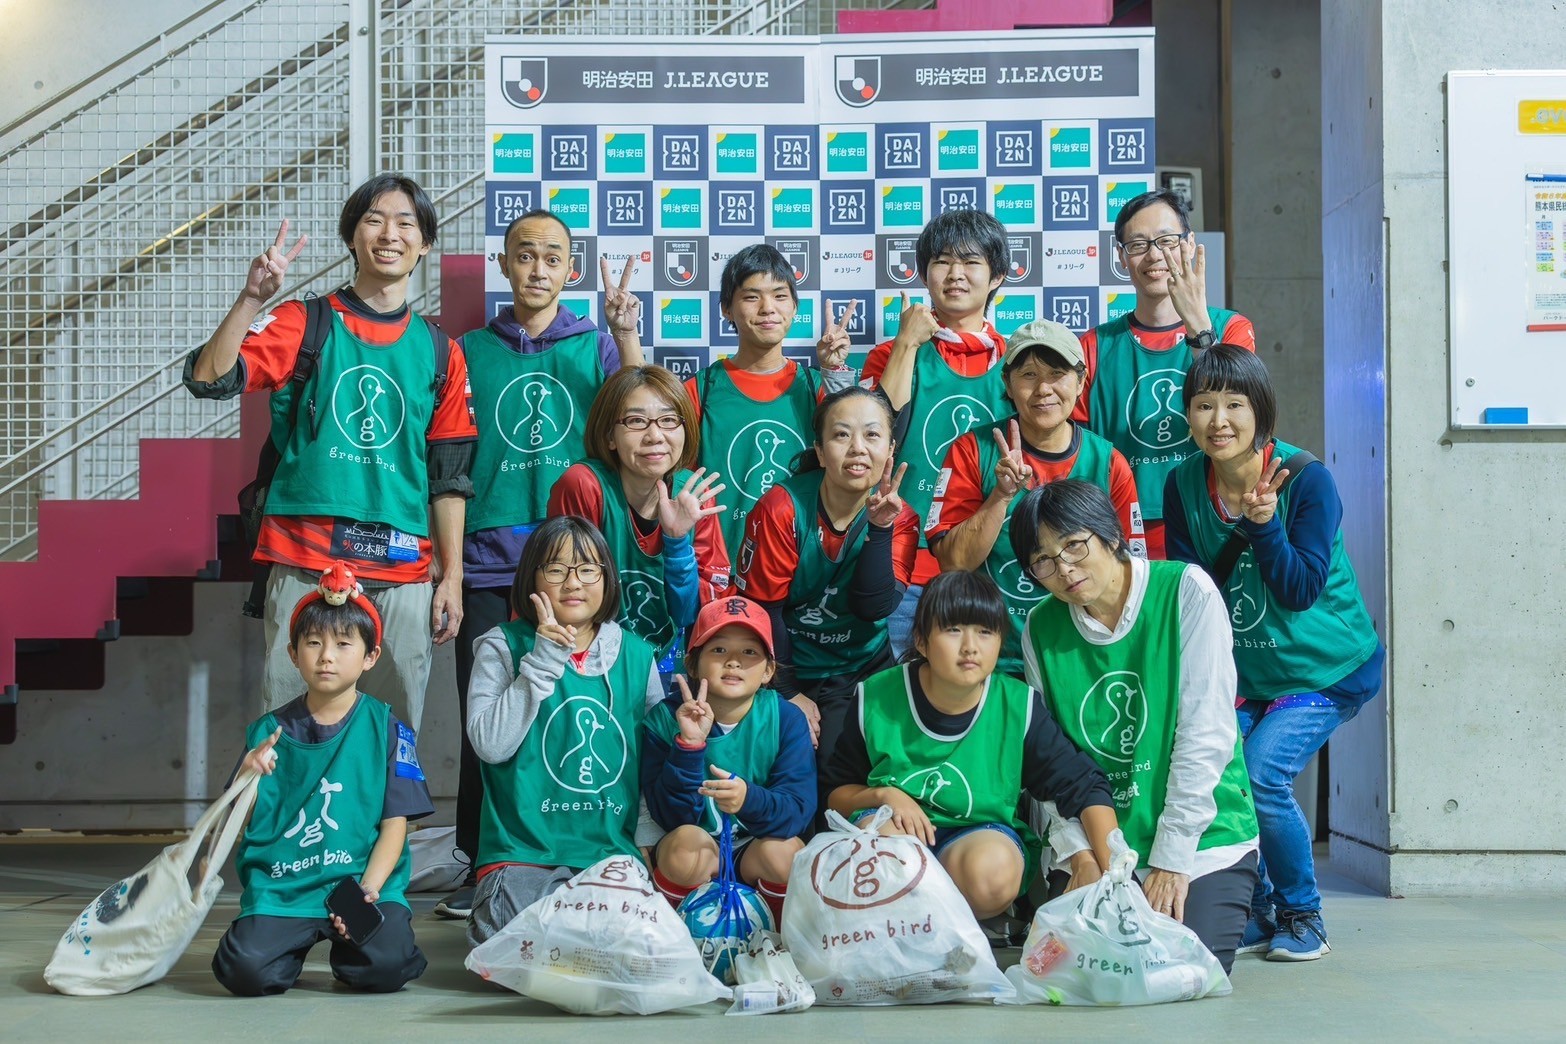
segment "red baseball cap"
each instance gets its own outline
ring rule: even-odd
[[[373,621],[375,636],[374,645],[379,647],[382,637],[382,622],[377,608],[366,594],[350,569],[343,562],[334,562],[332,566],[322,572],[318,586],[301,598],[292,612],[289,623],[290,636],[305,605],[320,599],[331,605],[342,605],[351,598],[366,611]]]
[[[758,603],[746,598],[737,596],[725,598],[721,597],[704,605],[701,609],[694,625],[690,640],[690,648],[694,650],[705,644],[716,632],[731,624],[738,625],[752,630],[762,642],[768,656],[774,658],[771,621],[767,613]]]

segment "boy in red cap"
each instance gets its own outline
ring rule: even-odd
[[[407,822],[433,813],[433,805],[416,755],[414,731],[396,718],[386,704],[358,692],[359,678],[379,657],[382,627],[376,608],[345,566],[336,562],[292,611],[288,652],[306,687],[305,693],[252,723],[246,732],[250,748],[240,765],[262,773],[254,808],[235,858],[242,889],[240,913],[220,941],[211,964],[218,981],[237,996],[281,994],[295,984],[310,948],[330,939],[333,976],[351,988],[392,993],[423,973],[427,962],[415,943],[404,892],[409,878]],[[325,899],[343,877],[353,877],[384,920],[370,938],[355,944],[336,915],[328,917]]]
[[[740,878],[757,889],[779,920],[791,863],[816,812],[817,797],[814,747],[804,713],[767,686],[776,670],[770,620],[762,606],[741,596],[707,602],[694,623],[686,665],[691,678],[676,676],[678,692],[647,713],[642,754],[642,793],[653,819],[668,832],[655,849],[654,882],[673,905],[715,876],[719,865],[718,833],[725,813],[734,820],[736,868]]]

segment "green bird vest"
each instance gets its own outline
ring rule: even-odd
[[[371,345],[354,336],[333,309],[332,326],[313,373],[298,392],[304,407],[281,449],[281,459],[266,499],[268,516],[331,516],[388,524],[405,534],[428,537],[428,482],[425,438],[434,413],[435,355],[428,325],[413,315],[400,340],[386,346]]]
[[[619,656],[605,676],[583,676],[568,666],[553,693],[542,702],[537,716],[514,755],[500,764],[481,763],[484,791],[479,824],[478,867],[507,861],[584,868],[614,854],[637,855],[635,833],[638,816],[641,734],[647,685],[654,659],[653,647],[633,634],[624,631]],[[519,618],[501,626],[515,669],[537,640],[536,629]]]
[[[1008,824],[1029,844],[1036,839],[1018,813],[1022,788],[1023,756],[1033,703],[1029,686],[1007,675],[992,673],[967,731],[953,738],[928,733],[915,710],[909,673],[919,667],[905,664],[872,675],[863,684],[860,723],[871,765],[867,787],[896,787],[916,799],[937,828],[963,827],[987,823]]]
[[[799,555],[797,570],[782,613],[792,644],[796,677],[811,681],[836,675],[853,675],[874,658],[889,641],[886,621],[866,621],[855,614],[849,594],[856,561],[865,543],[868,526],[864,507],[854,518],[836,561],[825,554],[817,532],[821,473],[809,472],[780,481],[794,506],[795,537]]]
[[[1035,654],[1047,707],[1073,742],[1097,761],[1109,780],[1120,826],[1129,846],[1139,854],[1140,866],[1146,867],[1165,799],[1178,715],[1180,666],[1179,587],[1186,563],[1156,561],[1149,563],[1148,585],[1138,616],[1127,634],[1109,646],[1084,641],[1070,615],[1070,605],[1056,598],[1045,598],[1029,616],[1025,639]],[[1257,837],[1258,831],[1239,737],[1215,790],[1216,817],[1198,841],[1198,850],[1235,844]]]
[[[462,339],[472,394],[472,409],[479,436],[470,475],[476,492],[466,511],[466,532],[537,522],[545,517],[549,490],[568,467],[585,455],[585,422],[591,398],[604,381],[595,329],[568,337],[540,352],[522,355],[487,328],[467,333]]]
[[[726,549],[734,556],[743,542],[745,517],[762,495],[777,481],[792,473],[792,459],[811,444],[812,419],[822,379],[817,369],[800,364],[787,392],[771,402],[760,402],[742,393],[721,361],[708,366],[700,376],[701,404],[700,465],[721,474],[728,490],[725,498],[734,506],[720,518]]]
[[[897,464],[907,463],[908,469],[899,490],[901,497],[922,520],[927,519],[947,450],[956,439],[967,432],[993,425],[997,419],[1016,412],[1007,396],[999,365],[971,378],[958,373],[944,360],[934,342],[927,342],[917,350],[909,401],[899,413],[899,428],[904,415],[909,419],[897,451]],[[927,546],[921,529],[920,545]]]
[[[706,741],[705,764],[709,771],[715,764],[749,783],[765,786],[770,776],[780,747],[779,704],[781,697],[772,689],[761,689],[755,695],[750,709],[739,722],[723,734],[711,733]],[[672,748],[680,728],[668,703],[661,703],[647,713],[647,728]],[[721,815],[712,798],[705,798],[700,825],[710,833],[716,835],[721,831]],[[748,836],[738,817],[734,817],[736,838]]]
[[[278,758],[273,772],[260,780],[252,815],[235,861],[242,888],[240,915],[326,918],[325,898],[343,876],[362,877],[379,834],[387,784],[391,715],[388,705],[361,693],[340,730],[323,744],[305,744],[283,734],[274,748]],[[404,895],[409,877],[410,856],[405,842],[399,862],[379,891],[379,901],[407,905]],[[274,715],[269,714],[248,726],[247,749],[255,749],[278,728]]]
[[[1345,549],[1341,529],[1334,535],[1327,579],[1314,604],[1299,612],[1280,606],[1262,578],[1252,547],[1245,546],[1222,589],[1234,638],[1234,658],[1242,697],[1265,700],[1328,688],[1361,666],[1374,652],[1379,642]],[[1201,561],[1211,567],[1237,525],[1223,521],[1212,504],[1207,490],[1207,456],[1196,454],[1186,459],[1174,472],[1192,542]],[[1279,493],[1275,515],[1287,525],[1294,483],[1291,479]],[[1274,457],[1286,463],[1299,449],[1274,439]]]
[[[1023,675],[1021,635],[1029,612],[1047,593],[1045,587],[1020,566],[1012,552],[1009,534],[1012,512],[1034,486],[1019,490],[1008,505],[1002,528],[982,568],[997,583],[1006,601],[1011,627],[1005,638],[997,669],[1019,678]],[[1103,439],[1077,424],[1080,436],[1078,453],[1067,478],[1089,481],[1109,492],[1112,447]],[[982,494],[987,498],[996,487],[995,471],[1001,453],[992,439],[976,438]]]
[[[1193,350],[1183,340],[1171,349],[1156,351],[1143,347],[1132,334],[1130,313],[1097,327],[1098,351],[1096,369],[1089,392],[1090,425],[1126,457],[1134,476],[1138,498],[1145,520],[1162,521],[1165,478],[1178,462],[1194,452],[1182,400],[1183,382],[1193,359]],[[1209,307],[1212,329],[1220,336],[1236,313]]]
[[[619,476],[605,464],[592,458],[581,461],[592,470],[599,481],[603,496],[603,521],[600,527],[620,575],[621,601],[618,623],[657,646],[660,656],[667,660],[675,651],[679,634],[667,607],[665,566],[661,554],[648,554],[640,546]],[[668,481],[671,496],[684,484],[690,473],[678,470]]]

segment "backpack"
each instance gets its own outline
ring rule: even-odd
[[[264,618],[267,585],[272,563],[255,562],[253,558],[265,513],[265,500],[282,454],[270,433],[259,454],[255,477],[238,494],[239,515],[247,557],[252,559],[252,586],[240,610],[243,615],[258,619]],[[300,400],[304,385],[312,374],[331,329],[332,309],[328,295],[305,299],[306,325],[290,381],[294,396],[289,408],[289,431],[297,425]],[[450,339],[432,319],[424,318],[435,346],[436,360],[435,399],[439,401],[448,378],[450,354]]]

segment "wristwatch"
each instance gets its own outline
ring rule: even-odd
[[[1214,331],[1210,328],[1192,336],[1187,336],[1186,341],[1193,349],[1200,350],[1209,348],[1218,343],[1218,339]]]

